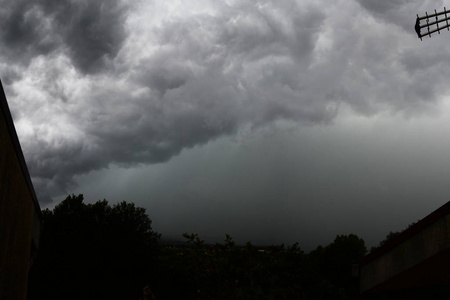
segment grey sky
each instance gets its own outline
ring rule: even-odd
[[[416,14],[443,8],[444,1],[234,1],[140,1],[133,4],[117,1],[10,1],[0,9],[0,73],[38,197],[43,207],[55,205],[69,193],[83,193],[89,200],[132,201],[147,208],[156,230],[168,236],[180,235],[184,231],[195,232],[212,239],[230,233],[241,241],[270,242],[298,242],[306,248],[328,243],[338,233],[357,233],[372,245],[391,230],[399,230],[448,201],[449,144],[446,138],[450,111],[448,103],[449,47],[445,33],[420,42],[413,29]]]

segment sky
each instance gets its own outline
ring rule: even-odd
[[[178,239],[183,232],[197,233],[206,241],[222,241],[227,233],[240,243],[247,241],[257,244],[299,243],[306,250],[331,243],[337,234],[356,234],[365,240],[368,247],[375,245],[391,231],[402,230],[450,200],[450,89],[448,84],[450,56],[450,31],[419,40],[414,30],[416,15],[443,9],[447,2],[434,0],[335,0],[276,0],[246,1],[242,0],[138,1],[3,0],[0,10],[0,75],[41,208],[52,208],[70,194],[83,194],[88,204],[106,198],[111,204],[126,200],[146,209],[155,229],[165,238]]]

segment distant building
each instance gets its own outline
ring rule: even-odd
[[[41,212],[24,158],[16,132],[1,82],[0,83],[0,209],[0,299],[26,299],[28,276],[29,270],[38,250],[41,226]]]
[[[450,299],[450,202],[448,202],[382,246],[364,257],[360,263],[360,291],[368,299]]]

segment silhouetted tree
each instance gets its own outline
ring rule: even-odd
[[[41,239],[41,245],[38,259],[30,275],[29,299],[98,299],[102,298],[119,299],[138,298],[141,288],[145,286],[152,276],[153,259],[156,249],[156,241],[158,234],[152,231],[151,221],[143,208],[136,207],[133,203],[121,202],[111,207],[106,200],[99,201],[93,204],[85,204],[83,195],[70,195],[52,210],[47,209],[43,211],[43,220],[44,228]]]
[[[352,276],[352,267],[357,264],[362,257],[366,254],[367,250],[364,240],[353,234],[347,235],[337,235],[334,241],[326,247],[324,248],[322,265],[323,274],[332,284],[341,289],[341,293],[344,298],[357,296],[358,290],[358,279]]]

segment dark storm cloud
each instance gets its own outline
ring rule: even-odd
[[[9,85],[13,83],[15,81],[19,80],[21,77],[20,73],[18,71],[11,67],[6,66],[2,69],[1,76],[2,74],[1,80],[2,78],[2,84]]]
[[[65,139],[63,129],[60,137],[53,138],[48,142],[44,142],[42,138],[29,141],[31,149],[27,154],[28,164],[31,174],[38,179],[38,186],[35,190],[42,190],[54,195],[58,189],[65,192],[71,189],[74,185],[73,176],[77,174],[84,174],[90,171],[106,167],[112,163],[129,167],[142,163],[159,163],[164,162],[176,155],[183,149],[192,147],[197,144],[205,143],[221,135],[235,130],[235,122],[226,118],[227,111],[222,111],[222,116],[208,117],[213,112],[197,107],[183,104],[179,95],[167,100],[163,105],[147,95],[133,98],[121,91],[104,89],[96,93],[91,91],[92,95],[96,100],[87,111],[84,106],[78,111],[74,111],[69,122],[81,127],[84,133],[84,138],[73,140]],[[36,137],[43,137],[48,136],[48,132],[35,130]],[[41,201],[49,200],[48,195],[40,195]],[[210,92],[206,97],[222,96]],[[33,149],[45,149],[45,151],[33,151]],[[124,104],[121,99],[128,99]],[[158,98],[158,94],[153,97]]]
[[[83,137],[72,140],[60,135],[44,143],[38,139],[30,142],[28,155],[30,172],[37,178],[42,188],[55,195],[57,187],[64,193],[73,185],[73,176],[106,167],[111,164],[130,166],[142,163],[157,163],[166,161],[184,149],[205,143],[223,135],[234,133],[239,126],[249,122],[258,127],[277,119],[292,118],[308,122],[321,122],[331,118],[335,112],[329,111],[321,103],[310,105],[311,99],[301,100],[296,81],[300,79],[297,68],[306,68],[314,46],[315,37],[325,16],[315,7],[303,11],[297,6],[291,8],[294,18],[283,19],[278,17],[288,12],[289,7],[274,12],[269,8],[256,10],[249,5],[227,10],[225,15],[215,17],[199,15],[192,18],[167,21],[152,31],[159,45],[150,55],[144,55],[138,62],[132,73],[125,79],[114,76],[106,82],[92,83],[82,95],[87,99],[67,99],[67,105],[76,104],[65,120],[83,132]],[[65,91],[51,92],[59,89],[44,87],[52,99],[57,98]],[[49,201],[48,195],[41,195],[41,201]],[[36,151],[31,149],[47,149],[44,151]],[[44,133],[36,136],[49,136]]]
[[[125,37],[123,25],[126,8],[117,1],[67,1],[11,1],[4,3],[0,9],[0,42],[4,45],[2,49],[3,55],[10,63],[20,63],[26,65],[35,57],[39,55],[47,55],[55,51],[67,52],[74,66],[84,73],[95,73],[107,66],[108,62],[116,56]]]
[[[386,6],[363,1],[338,1],[324,8],[319,4],[297,4],[290,1],[261,1],[256,4],[211,2],[213,12],[195,12],[186,7],[175,8],[179,15],[158,15],[158,2],[132,10],[117,1],[63,1],[26,3],[19,1],[2,10],[1,33],[2,49],[0,62],[10,60],[12,64],[21,65],[22,78],[14,68],[2,71],[11,87],[6,89],[14,98],[13,110],[30,170],[42,202],[50,202],[52,197],[66,193],[75,185],[74,177],[113,165],[128,166],[166,162],[184,149],[204,144],[225,135],[232,135],[244,128],[255,130],[269,126],[280,120],[291,121],[301,124],[330,124],[339,113],[342,106],[360,114],[369,116],[385,111],[407,115],[419,114],[431,108],[446,91],[445,76],[426,76],[417,70],[423,65],[435,64],[428,69],[428,74],[447,73],[431,55],[423,57],[414,50],[416,38],[400,26],[392,25],[379,16],[397,9],[414,10],[417,4],[400,5],[396,2]]]

